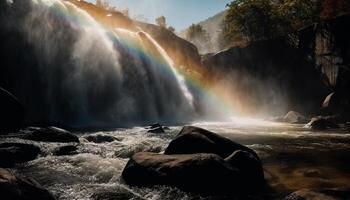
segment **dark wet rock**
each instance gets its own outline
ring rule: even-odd
[[[294,111],[291,111],[289,112],[283,117],[283,121],[289,123],[298,124],[302,123],[303,124],[307,123],[308,121],[306,117],[299,113]]]
[[[36,158],[41,152],[40,148],[36,146],[31,144],[11,143],[4,143],[0,144],[0,167],[12,167],[16,164],[18,163],[22,163],[36,159]]]
[[[253,42],[243,47],[233,47],[217,53],[204,59],[203,64],[214,81],[219,80],[232,87],[232,91],[239,94],[236,100],[243,103],[247,107],[254,109],[255,112],[269,113],[275,115],[287,111],[284,109],[302,111],[306,113],[312,113],[318,111],[324,97],[329,91],[318,71],[312,62],[309,62],[299,49],[295,48],[288,44],[284,38],[273,38],[275,39],[264,40]]]
[[[153,123],[155,124],[151,124],[146,127],[147,130],[148,128],[148,131],[146,132],[151,133],[163,133],[166,131],[164,130],[169,130],[169,127],[166,127],[158,123]]]
[[[224,158],[228,157],[234,152],[238,150],[246,151],[250,153],[259,159],[255,151],[249,148],[235,142],[227,138],[221,136],[217,134],[201,128],[190,126],[185,126],[176,137],[177,138],[173,139],[165,150],[165,154],[171,155],[172,154],[183,154],[206,153],[211,153],[216,154]]]
[[[78,154],[77,149],[78,149],[77,146],[71,145],[67,145],[69,146],[65,146],[59,147],[55,149],[54,148],[53,155],[60,156],[69,155],[73,155]]]
[[[321,174],[319,170],[314,169],[311,169],[304,171],[303,174],[305,177],[321,177]]]
[[[316,118],[312,118],[310,122],[307,125],[307,127],[310,127],[312,129],[319,130],[323,130],[331,128],[339,128],[339,125],[338,125],[330,120],[326,118],[320,117],[314,117]]]
[[[285,200],[345,200],[349,199],[350,194],[350,190],[336,189],[313,190],[303,189],[295,192],[294,192],[286,197]]]
[[[9,92],[0,87],[0,134],[3,132],[12,131],[17,130],[22,127],[25,117],[25,112],[23,107],[16,97]]]
[[[67,143],[74,142],[79,143],[79,138],[75,135],[65,130],[56,127],[52,127],[42,128],[31,127],[24,130],[23,129],[24,135],[21,137],[24,139],[36,141],[51,142]]]
[[[262,188],[262,185],[257,184],[264,182],[263,177],[253,177],[253,175],[246,176],[246,172],[250,170],[244,171],[244,172],[239,169],[242,166],[249,163],[249,161],[243,159],[239,153],[231,158],[232,162],[236,167],[215,154],[199,154],[165,155],[146,152],[141,152],[133,155],[127,164],[123,171],[122,176],[127,185],[136,186],[168,185],[177,187],[185,191],[204,193],[231,193],[235,194],[242,193],[252,193]],[[236,163],[242,161],[246,163]]]
[[[6,200],[54,200],[55,198],[48,191],[38,184],[35,180],[27,178],[14,175],[14,174],[7,170],[3,169],[0,168],[0,189],[1,199]]]
[[[241,175],[241,176],[245,178],[241,180],[247,185],[251,185],[255,187],[258,187],[264,184],[264,172],[260,160],[250,153],[246,151],[244,151],[238,150],[233,153],[224,160],[239,170]],[[253,182],[250,180],[254,180]]]
[[[341,90],[339,90],[328,95],[325,99],[322,105],[321,112],[322,110],[323,114],[328,115],[340,114],[345,115],[348,117],[349,117],[350,105],[350,96],[348,90],[348,88]]]
[[[99,134],[94,134],[96,135],[91,135],[84,137],[84,138],[90,142],[99,143],[105,143],[112,142],[116,140],[116,138],[112,136]]]
[[[148,124],[147,129],[152,129],[161,127],[163,126],[159,123],[154,123],[149,125]]]
[[[152,128],[147,131],[149,133],[164,133],[165,132],[163,128],[164,127],[155,127],[157,128]]]

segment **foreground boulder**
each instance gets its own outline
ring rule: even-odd
[[[0,134],[5,131],[5,132],[19,129],[23,125],[25,116],[24,108],[23,107],[16,97],[12,95],[12,94],[0,87]]]
[[[144,152],[140,152],[133,155],[127,164],[123,171],[122,176],[124,180],[128,185],[135,186],[141,186],[164,185],[174,186],[186,191],[196,192],[208,194],[215,193],[235,194],[246,193],[252,193],[261,189],[264,182],[262,168],[254,166],[244,166],[253,163],[260,163],[254,156],[247,152],[243,153],[235,153],[226,160],[215,154],[164,155],[160,154]]]
[[[39,200],[54,200],[55,198],[45,189],[41,187],[38,183],[31,179],[23,177],[16,176],[7,170],[0,168],[0,189],[1,199],[6,200],[34,200],[32,199]]]
[[[173,154],[183,154],[206,153],[211,153],[216,154],[223,158],[230,156],[234,152],[238,150],[246,151],[252,154],[255,158],[259,159],[257,154],[251,149],[235,142],[229,139],[204,129],[196,127],[190,126],[185,126],[176,137],[177,138],[173,139],[165,150],[164,154],[172,155]]]
[[[3,143],[1,144],[0,145],[0,167],[13,167],[15,164],[22,163],[32,160],[34,160],[41,152],[40,148],[34,145],[29,144],[13,143]]]
[[[50,142],[54,142],[67,143],[74,142],[79,143],[79,138],[75,135],[65,130],[55,127],[39,128],[35,127],[31,127],[24,130],[24,135],[21,137],[24,139],[36,141]]]

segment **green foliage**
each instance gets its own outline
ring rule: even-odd
[[[196,45],[200,53],[206,53],[210,51],[212,47],[209,34],[206,31],[200,24],[192,24],[188,29],[186,36],[186,39]]]
[[[252,40],[263,39],[272,37],[276,33],[272,31],[275,23],[275,14],[274,9],[275,9],[269,0],[237,0],[232,2],[228,5],[229,9],[225,19],[224,26],[224,30],[229,38],[234,39],[239,38],[243,38],[248,40]]]
[[[156,20],[155,20],[157,25],[165,28],[167,27],[166,20],[167,19],[163,16],[159,16],[161,17],[156,18]]]
[[[323,0],[243,0],[235,0],[227,5],[228,9],[228,14],[227,14],[223,24],[223,33],[221,38],[224,38],[232,42],[243,41],[247,42],[252,41],[272,38],[283,35],[309,24],[316,22],[319,18]]]
[[[175,32],[175,28],[171,26],[170,27],[169,25],[168,30],[174,33]]]

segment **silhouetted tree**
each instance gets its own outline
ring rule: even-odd
[[[157,25],[158,25],[165,28],[167,27],[166,20],[167,19],[163,16],[159,16],[161,17],[156,18],[156,20],[155,20]]]
[[[106,9],[110,8],[109,7],[109,4],[107,0],[96,0],[96,6]]]
[[[170,27],[169,25],[168,30],[174,33],[175,32],[175,28],[171,26]]]
[[[203,27],[199,24],[192,24],[188,29],[186,36],[186,39],[196,45],[200,53],[207,53],[211,51],[212,47],[210,37],[209,35]]]

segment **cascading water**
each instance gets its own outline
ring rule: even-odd
[[[16,19],[17,25],[6,28],[17,32],[24,40],[26,49],[22,51],[27,54],[24,66],[15,66],[22,71],[21,78],[24,84],[17,83],[13,84],[14,92],[28,109],[29,118],[61,123],[73,126],[120,126],[157,121],[166,122],[176,122],[188,120],[193,113],[193,99],[182,77],[176,72],[170,59],[157,43],[147,33],[118,29],[111,30],[102,26],[86,12],[67,1],[55,0],[15,0],[7,2],[6,9],[8,18]]]

